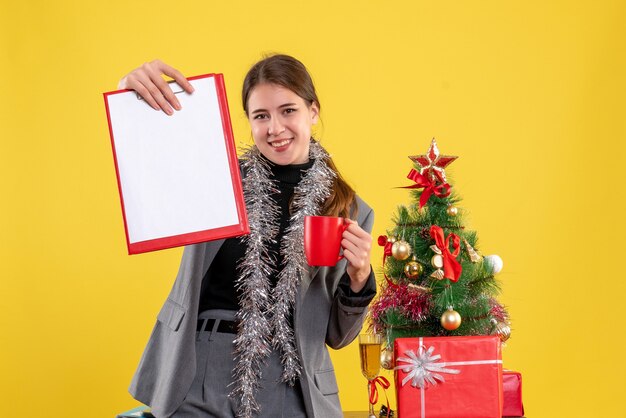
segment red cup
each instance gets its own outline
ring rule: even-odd
[[[339,217],[317,216],[306,216],[304,222],[304,248],[307,261],[310,266],[334,266],[344,257],[338,254],[341,248],[342,233],[348,228],[349,224],[344,218]]]

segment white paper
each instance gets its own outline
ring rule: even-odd
[[[132,243],[239,224],[227,153],[214,76],[190,81],[196,91],[189,95],[175,83],[170,83],[182,107],[182,111],[175,111],[173,116],[155,110],[133,92],[108,95],[109,110],[122,192],[129,239]]]

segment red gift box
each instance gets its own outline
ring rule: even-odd
[[[522,382],[521,373],[509,370],[505,370],[503,373],[503,410],[502,415],[506,417],[517,417],[525,415],[522,401]]]
[[[501,342],[498,336],[468,336],[466,337],[443,337],[399,338],[395,339],[395,380],[399,418],[496,418],[502,416],[502,375]]]

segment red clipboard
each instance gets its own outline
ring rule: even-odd
[[[223,74],[206,74],[188,78],[195,90],[193,94],[187,94],[175,81],[170,84],[181,104],[182,110],[171,116],[152,108],[133,90],[120,90],[104,93],[104,98],[129,255],[248,234],[249,230],[241,183],[240,170],[234,142],[224,83]]]

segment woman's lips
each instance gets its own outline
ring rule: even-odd
[[[276,140],[271,142],[270,145],[273,149],[280,152],[286,150],[289,146],[293,140],[294,139],[284,139],[280,140]]]

